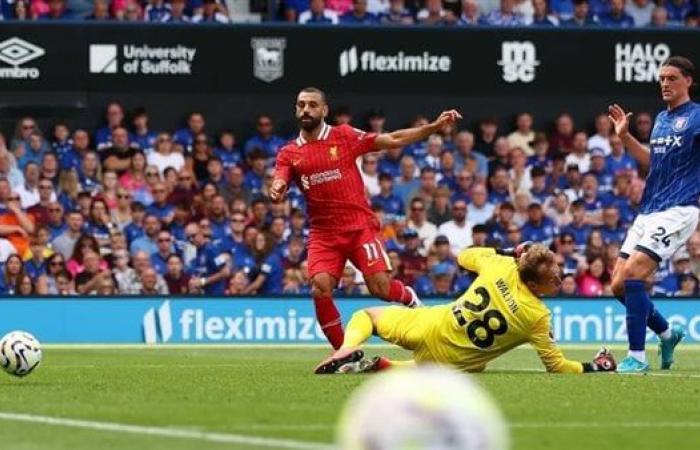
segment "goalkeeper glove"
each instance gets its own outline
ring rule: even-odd
[[[588,363],[583,363],[584,372],[613,372],[617,369],[617,364],[615,359],[610,350],[603,346],[596,354],[592,362]]]

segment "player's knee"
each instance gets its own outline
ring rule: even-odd
[[[624,287],[623,278],[620,276],[614,276],[611,284],[611,288],[613,295],[617,297],[621,297],[624,296]]]
[[[367,287],[371,295],[381,298],[388,298],[389,294],[390,283],[388,277],[376,276],[378,277],[372,277],[371,280],[367,280]]]
[[[332,296],[333,287],[330,281],[322,278],[318,279],[314,278],[312,282],[311,294],[313,298],[325,297]]]

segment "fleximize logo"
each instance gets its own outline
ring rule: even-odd
[[[242,314],[227,316],[208,314],[204,308],[185,308],[181,312],[173,314],[170,302],[166,300],[160,307],[148,309],[143,318],[143,339],[146,344],[166,343],[171,341],[184,342],[316,342],[326,340],[314,317],[298,316],[296,309],[290,309],[281,314],[260,316],[256,315],[254,310],[250,308],[245,309]]]
[[[449,55],[436,55],[426,51],[419,54],[407,54],[402,51],[392,54],[379,54],[373,50],[367,50],[359,52],[356,45],[342,51],[339,56],[339,74],[343,77],[356,72],[418,72],[431,73],[450,72],[452,62]]]

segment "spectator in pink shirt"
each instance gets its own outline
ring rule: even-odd
[[[605,269],[605,265],[601,257],[596,257],[588,261],[588,269],[578,277],[577,281],[578,291],[578,295],[588,297],[595,297],[603,295],[609,290],[610,275]]]

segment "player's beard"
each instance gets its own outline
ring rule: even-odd
[[[300,128],[307,132],[311,132],[317,128],[321,124],[322,118],[320,117],[316,118],[306,114],[297,118],[298,124]],[[309,119],[311,120],[304,120]]]

